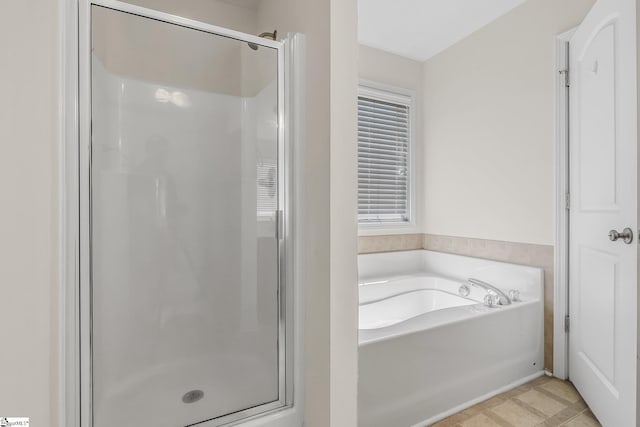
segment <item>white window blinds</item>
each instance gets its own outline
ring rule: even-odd
[[[393,102],[375,97],[361,94],[358,98],[358,201],[359,223],[364,224],[389,223],[406,223],[410,221],[409,173],[410,129],[410,98],[407,97],[407,102]]]

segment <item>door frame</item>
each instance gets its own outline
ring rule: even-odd
[[[86,394],[88,388],[86,366],[81,360],[87,357],[87,331],[81,329],[82,322],[88,315],[80,288],[84,261],[80,257],[82,246],[88,244],[79,237],[87,231],[88,223],[80,204],[88,202],[81,178],[87,171],[81,156],[88,155],[81,141],[88,136],[85,124],[88,119],[87,99],[89,51],[88,46],[89,27],[82,28],[93,4],[145,16],[148,9],[115,0],[65,0],[60,3],[59,14],[61,58],[59,65],[59,141],[59,251],[58,337],[55,362],[58,374],[57,400],[52,404],[56,408],[58,425],[70,427],[87,427],[91,425],[87,415],[90,411]],[[268,40],[260,37],[160,12],[153,12],[155,19],[253,43],[278,50],[278,85],[279,111],[281,119],[278,146],[283,154],[281,173],[280,197],[286,200],[280,205],[284,215],[282,238],[279,244],[286,260],[279,274],[286,291],[281,293],[280,327],[279,336],[287,343],[280,353],[281,363],[286,365],[279,373],[287,377],[280,382],[280,400],[270,404],[262,405],[259,413],[243,413],[242,424],[251,427],[300,427],[303,422],[304,397],[303,368],[303,290],[301,285],[304,274],[301,254],[298,248],[304,248],[303,237],[298,229],[301,196],[304,185],[302,173],[292,166],[300,163],[304,150],[304,111],[302,107],[304,80],[305,35],[291,33],[281,42]],[[203,421],[202,425],[219,425],[215,420]],[[225,415],[225,424],[238,422],[236,418],[227,420]],[[286,331],[283,325],[286,318]]]
[[[573,28],[556,36],[556,50],[555,79],[556,91],[555,114],[556,118],[555,135],[555,240],[554,263],[554,279],[553,364],[553,375],[565,381],[569,375],[569,342],[568,338],[569,292],[569,198],[569,92],[568,88],[569,58],[569,42],[577,28]]]

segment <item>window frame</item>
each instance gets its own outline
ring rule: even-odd
[[[361,79],[358,86],[358,98],[365,97],[380,101],[403,105],[409,107],[409,135],[407,159],[408,171],[407,209],[408,221],[382,222],[361,222],[358,213],[358,235],[365,235],[389,234],[398,233],[405,233],[416,230],[416,177],[415,140],[416,92],[412,90]]]

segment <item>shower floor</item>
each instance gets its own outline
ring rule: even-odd
[[[255,372],[256,360],[236,358],[232,361],[186,362],[182,364],[157,366],[145,370],[105,393],[104,398],[96,403],[94,409],[94,426],[99,427],[110,427],[118,425],[133,426],[178,427],[191,425],[247,408],[238,406],[238,401],[233,396],[243,395],[243,402],[249,402],[251,406],[263,404],[266,396],[273,395],[273,400],[277,400],[277,390],[271,390],[270,385],[274,382],[268,373],[274,370],[267,367],[257,372],[264,372],[264,377],[253,377],[251,389],[238,383],[238,379],[247,371]]]
[[[601,426],[582,398],[570,382],[563,381],[550,377],[544,376],[485,401],[432,425],[434,427],[523,427],[546,426],[581,427],[597,427]]]

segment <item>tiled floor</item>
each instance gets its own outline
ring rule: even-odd
[[[435,424],[431,427],[532,427],[536,426],[551,427],[561,426],[572,427],[600,427],[600,424],[593,415],[571,383],[562,381],[551,377],[544,376],[476,405]]]

